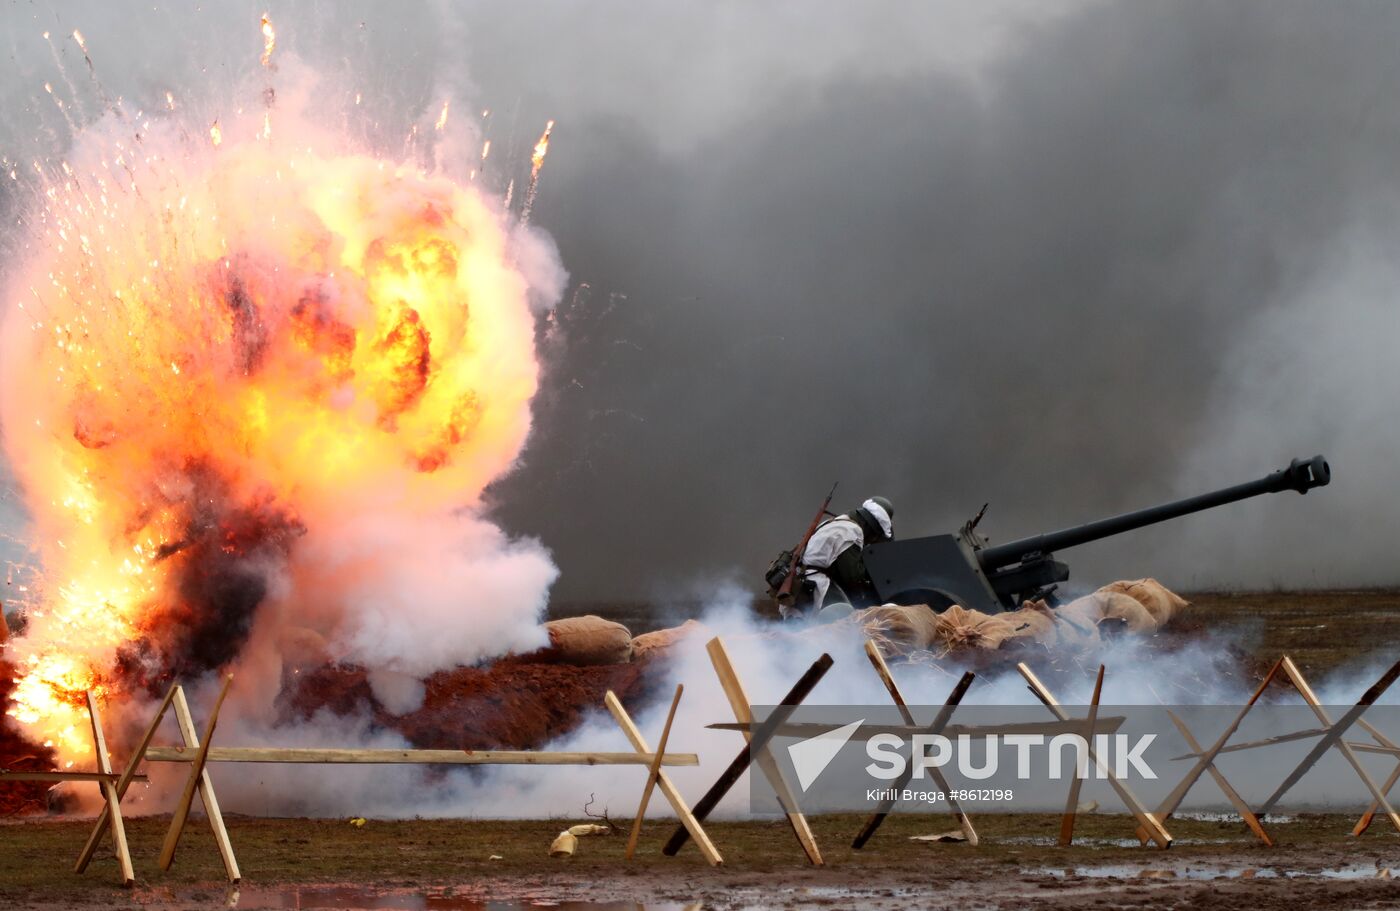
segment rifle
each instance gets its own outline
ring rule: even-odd
[[[775,596],[780,605],[789,605],[793,599],[792,590],[807,546],[812,536],[826,516],[838,482],[832,487],[796,548],[792,551],[791,564]]]

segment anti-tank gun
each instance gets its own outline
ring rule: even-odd
[[[1069,579],[1069,567],[1054,558],[1054,552],[1249,498],[1291,490],[1302,494],[1331,482],[1330,466],[1321,454],[1310,459],[1294,459],[1288,467],[1243,484],[1053,532],[993,545],[976,530],[981,516],[965,524],[958,533],[874,543],[863,548],[864,564],[881,603],[928,604],[938,611],[954,603],[988,613],[1015,609],[1024,601],[1053,595],[1055,586]]]

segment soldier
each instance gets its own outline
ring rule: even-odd
[[[799,566],[799,591],[794,604],[781,608],[784,618],[811,616],[827,606],[849,605],[859,608],[878,603],[878,597],[864,565],[862,549],[866,544],[893,539],[893,506],[887,498],[876,496],[866,500],[855,510],[829,519],[820,525],[808,541]]]

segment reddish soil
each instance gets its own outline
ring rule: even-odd
[[[645,660],[628,664],[584,667],[540,662],[528,656],[505,658],[485,667],[464,667],[436,674],[427,679],[423,706],[407,715],[392,715],[374,697],[363,667],[341,665],[300,672],[285,685],[279,705],[284,720],[302,719],[324,708],[341,715],[368,714],[377,725],[398,731],[417,749],[535,749],[576,727],[585,713],[601,707],[605,693],[612,689],[625,704],[634,705],[645,699],[656,678]]]
[[[621,665],[583,667],[547,662],[547,654],[505,658],[487,667],[464,667],[434,675],[426,681],[426,695],[419,710],[401,716],[390,713],[375,699],[363,668],[349,665],[326,666],[289,676],[278,703],[284,721],[300,720],[324,709],[340,715],[368,715],[376,725],[400,732],[414,747],[448,749],[536,749],[577,727],[585,713],[602,706],[604,694],[611,689],[631,708],[645,700],[658,674],[648,659]],[[0,713],[0,770],[47,770],[55,767],[54,752],[27,740],[8,716]],[[40,782],[17,782],[0,785],[0,818],[42,813],[50,810],[50,785]],[[0,712],[7,708],[13,683],[10,666],[0,661]]]

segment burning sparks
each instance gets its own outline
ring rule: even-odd
[[[260,60],[262,67],[271,68],[271,59],[276,46],[276,36],[274,28],[268,14],[264,13],[259,21],[264,42],[263,51]]]
[[[537,193],[539,176],[548,152],[550,139],[556,121],[552,119],[547,122],[545,129],[534,147],[531,162],[531,172],[521,216],[522,224],[528,224],[533,210]]]
[[[531,162],[532,167],[531,174],[532,182],[536,180],[545,160],[548,151],[551,134],[556,121],[550,119],[544,131],[534,147]]]
[[[448,118],[450,99],[444,101],[440,114],[435,124],[435,130],[440,132],[445,128]]]
[[[212,124],[209,131],[210,138],[213,146],[217,147],[221,145],[223,140],[222,133],[217,119]]]

